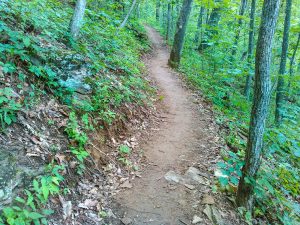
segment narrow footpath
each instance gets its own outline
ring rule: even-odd
[[[147,225],[159,225],[196,224],[238,224],[233,208],[223,195],[211,193],[214,182],[214,172],[216,165],[220,158],[219,153],[222,146],[218,133],[218,128],[214,121],[213,114],[207,103],[187,89],[176,73],[169,68],[167,64],[169,52],[160,35],[152,28],[146,27],[148,35],[153,45],[154,55],[145,62],[151,77],[157,84],[163,98],[164,114],[165,121],[161,126],[159,130],[154,133],[148,142],[141,147],[144,151],[148,164],[141,172],[141,177],[132,181],[132,188],[119,192],[114,201],[119,212],[120,224]]]

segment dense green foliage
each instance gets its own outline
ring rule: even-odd
[[[121,30],[117,28],[123,17],[122,7],[130,3],[119,3],[103,1],[88,1],[82,28],[78,40],[70,40],[69,25],[74,9],[74,1],[44,0],[38,0],[28,1],[0,1],[0,78],[7,82],[0,84],[0,121],[3,133],[7,126],[16,120],[16,113],[20,110],[30,110],[38,103],[42,97],[55,98],[63,104],[67,104],[71,112],[65,131],[70,140],[70,151],[77,160],[77,171],[80,175],[85,168],[84,159],[89,156],[85,148],[89,140],[87,135],[90,131],[103,128],[103,124],[110,124],[116,119],[122,116],[118,108],[126,102],[133,102],[137,105],[148,104],[146,91],[151,92],[151,89],[143,78],[141,72],[143,65],[140,61],[140,55],[150,48],[145,37],[144,30],[134,19],[127,23],[127,27]],[[44,175],[37,177],[32,184],[21,196],[16,198],[13,206],[4,208],[2,215],[3,222],[10,224],[47,224],[46,217],[53,211],[44,209],[50,195],[62,193],[61,188],[64,179],[62,175],[65,165],[52,160],[46,169]],[[82,97],[82,91],[68,85],[65,77],[75,70],[84,72],[83,84],[88,86],[87,90],[83,90],[84,94],[88,93],[88,97]],[[5,87],[7,83],[11,87]]]
[[[70,140],[70,151],[77,162],[76,171],[81,175],[85,168],[83,160],[90,156],[85,149],[88,142],[88,133],[111,123],[120,117],[118,109],[124,103],[144,104],[148,102],[146,92],[152,92],[141,73],[143,66],[140,62],[140,53],[149,49],[143,28],[137,17],[157,28],[165,36],[168,30],[168,44],[172,45],[176,22],[182,1],[171,1],[171,21],[167,21],[168,1],[160,1],[161,10],[156,11],[156,1],[142,1],[138,2],[131,20],[123,30],[118,28],[130,6],[131,1],[88,1],[79,37],[76,41],[70,38],[69,25],[74,9],[75,1],[46,0],[16,1],[1,0],[0,7],[0,114],[1,132],[5,132],[6,128],[17,120],[16,114],[21,110],[29,110],[39,103],[43,97],[54,98],[69,107],[69,119],[65,131]],[[185,76],[186,80],[212,102],[217,116],[217,121],[224,129],[225,138],[228,148],[224,148],[222,154],[224,161],[217,165],[223,175],[219,179],[218,188],[232,194],[236,192],[245,154],[250,116],[251,102],[244,94],[246,76],[254,74],[254,55],[251,60],[246,60],[249,28],[249,3],[245,15],[238,15],[240,1],[219,1],[205,0],[194,2],[191,16],[189,20],[183,53],[179,69]],[[284,117],[283,123],[278,127],[274,121],[276,87],[280,58],[284,16],[284,9],[282,5],[273,51],[273,61],[271,70],[273,86],[272,103],[269,112],[263,152],[263,158],[255,187],[256,206],[253,215],[243,209],[239,209],[249,224],[253,216],[273,223],[296,224],[300,222],[300,206],[299,202],[300,190],[300,138],[299,65],[288,65],[288,72],[284,77],[286,85],[284,106],[282,110]],[[3,210],[1,223],[16,224],[47,224],[46,217],[53,211],[44,209],[49,196],[60,193],[64,179],[62,175],[65,165],[51,161],[42,175],[33,180],[31,186],[19,197],[15,198],[15,205],[7,207]],[[300,31],[298,17],[300,7],[293,3],[288,56],[290,60],[297,47],[297,38]],[[84,84],[81,91],[69,84],[67,78],[75,71],[82,74]],[[131,163],[127,158],[131,151],[127,146],[121,146],[119,150],[119,161],[130,167]],[[210,14],[215,9],[219,9],[220,17],[216,27],[210,27],[208,23]],[[256,35],[260,22],[262,1],[258,1],[254,24]],[[204,8],[201,27],[197,26],[200,6]],[[199,52],[199,44],[204,42],[206,48]],[[295,53],[295,62],[299,62],[300,52]],[[88,93],[88,98],[82,97],[82,93]],[[194,42],[197,35],[198,42]]]
[[[224,149],[223,156],[225,163],[219,163],[219,167],[223,175],[219,178],[221,189],[232,193],[236,191],[245,154],[251,107],[251,102],[243,95],[246,77],[249,73],[254,74],[254,55],[250,65],[246,60],[249,26],[249,16],[250,8],[249,3],[244,16],[236,15],[240,6],[240,1],[224,1],[217,4],[212,1],[195,1],[193,8],[192,16],[190,19],[185,41],[183,53],[179,70],[185,74],[188,82],[200,90],[204,96],[212,102],[217,116],[217,122],[224,128],[226,142],[230,150]],[[300,221],[299,187],[300,177],[300,166],[299,111],[300,107],[299,96],[299,70],[296,65],[292,65],[295,72],[291,75],[285,75],[286,83],[291,84],[284,108],[284,122],[280,127],[276,126],[274,121],[275,101],[275,90],[272,95],[272,102],[269,113],[265,138],[262,163],[255,188],[256,206],[253,216],[265,218],[273,223],[280,222],[284,224],[295,224]],[[276,33],[276,37],[273,50],[272,79],[274,88],[277,81],[283,28],[284,12],[284,7],[282,7]],[[207,19],[212,8],[221,7],[221,19],[212,37],[207,41],[210,47],[201,52],[198,51],[199,43],[207,39],[208,31]],[[164,35],[166,34],[166,15],[161,12],[159,24],[155,17],[155,1],[145,3],[143,14],[148,21]],[[296,47],[297,37],[299,32],[298,9],[295,3],[292,8],[292,17],[290,35],[289,51],[288,56],[292,55]],[[203,17],[203,23],[200,30],[196,29],[200,6],[206,8]],[[180,6],[180,2],[173,2],[173,32],[178,13],[176,9]],[[257,32],[260,21],[259,16],[255,15],[255,34]],[[240,34],[238,45],[234,46],[236,33],[239,29]],[[257,1],[257,14],[261,13],[262,1]],[[200,42],[195,43],[195,32],[200,32]],[[167,6],[167,1],[161,1],[163,13]],[[235,46],[238,52],[232,56],[231,51]],[[243,21],[241,27],[237,26],[239,17]],[[299,60],[300,54],[298,50],[295,58]],[[248,219],[251,223],[251,219],[247,213]],[[169,44],[172,45],[172,39]]]

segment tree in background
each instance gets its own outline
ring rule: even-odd
[[[198,44],[200,35],[200,32],[202,32],[203,17],[204,11],[204,7],[201,5],[199,14],[197,22],[197,30],[195,34],[195,38],[194,40],[196,44]]]
[[[207,25],[208,27],[206,31],[206,38],[203,40],[201,42],[198,48],[199,51],[203,51],[204,50],[208,47],[210,46],[209,42],[213,37],[214,35],[218,33],[217,27],[221,16],[220,11],[221,13],[221,8],[220,4],[222,3],[221,0],[215,0],[215,5],[211,13],[207,22]]]
[[[178,68],[179,66],[182,52],[184,40],[185,35],[188,22],[188,20],[191,10],[193,0],[184,0],[182,6],[178,20],[176,26],[176,30],[174,38],[174,41],[172,49],[169,60],[169,65],[174,68]]]
[[[77,0],[73,16],[70,23],[70,31],[72,39],[76,40],[78,37],[80,29],[84,16],[86,5],[86,0]]]
[[[172,15],[172,4],[170,0],[169,0],[167,4],[167,24],[166,35],[166,39],[168,42],[170,37],[171,31],[171,27],[172,17],[171,19]]]
[[[250,19],[249,28],[248,47],[247,55],[248,71],[246,82],[244,90],[244,94],[249,101],[250,94],[250,90],[252,78],[252,73],[251,75],[250,69],[252,64],[252,60],[254,47],[254,28],[255,16],[256,4],[256,0],[252,0],[251,2]]]
[[[290,57],[290,62],[289,77],[288,87],[287,90],[288,90],[287,92],[290,96],[291,85],[291,81],[293,76],[294,70],[294,63],[296,54],[299,46],[300,40],[300,33],[299,31],[297,40],[294,51],[293,52],[291,59]]]
[[[271,94],[270,73],[272,46],[272,41],[274,36],[279,9],[280,0],[264,0],[260,28],[256,50],[255,73],[254,98],[251,115],[245,162],[242,175],[239,182],[236,201],[238,206],[245,207],[247,210],[252,211],[253,205],[253,196],[255,180],[260,164],[264,130],[265,130],[265,123]]]
[[[161,3],[160,5],[160,0],[156,0],[156,22],[158,22],[159,24],[160,18],[160,9]]]
[[[236,54],[238,42],[239,41],[241,26],[242,26],[243,18],[247,5],[247,0],[241,0],[240,10],[239,13],[239,17],[237,27],[237,29],[234,41],[234,45],[232,51],[232,56],[234,56]]]
[[[276,103],[275,118],[275,122],[279,125],[282,123],[284,106],[284,102],[285,94],[284,95],[285,89],[285,82],[284,78],[286,73],[286,65],[288,49],[289,41],[289,34],[290,26],[291,14],[292,0],[286,0],[286,6],[285,15],[284,28],[282,46],[281,56],[280,63],[279,74],[276,93]]]
[[[119,28],[121,29],[126,26],[127,21],[129,18],[137,2],[137,0],[133,0],[133,1],[129,10],[127,14],[124,19]]]

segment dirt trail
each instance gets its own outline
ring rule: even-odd
[[[153,44],[155,51],[155,55],[146,63],[151,76],[157,83],[162,95],[164,96],[163,103],[165,107],[165,113],[163,117],[166,121],[142,148],[149,163],[147,167],[143,169],[141,178],[136,178],[132,183],[133,187],[119,193],[115,200],[124,219],[122,223],[127,224],[140,225],[144,224],[151,225],[165,225],[190,224],[194,214],[197,215],[203,220],[200,224],[210,224],[209,220],[202,212],[204,208],[201,204],[201,200],[211,189],[211,185],[196,185],[194,190],[191,190],[184,185],[177,183],[173,184],[167,181],[164,176],[168,171],[172,170],[179,174],[184,174],[189,167],[193,166],[199,169],[210,183],[213,172],[213,168],[218,158],[218,138],[216,137],[217,129],[213,121],[211,111],[205,107],[205,103],[198,99],[190,92],[183,87],[182,83],[175,73],[167,66],[167,62],[169,54],[168,49],[163,45],[163,41],[159,34],[152,28],[146,27],[148,35]]]

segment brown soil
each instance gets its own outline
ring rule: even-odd
[[[205,101],[185,88],[178,75],[167,66],[167,62],[169,54],[168,49],[163,45],[163,41],[159,34],[152,28],[146,27],[148,35],[154,47],[154,56],[149,59],[145,62],[149,71],[150,75],[156,82],[160,91],[160,98],[162,99],[164,123],[160,125],[159,129],[152,136],[149,141],[141,146],[144,152],[148,164],[141,170],[141,177],[131,181],[132,186],[123,189],[115,196],[115,209],[113,210],[119,217],[109,224],[160,225],[190,224],[195,214],[203,220],[199,224],[213,224],[203,211],[208,205],[203,203],[203,196],[211,196],[213,202],[210,203],[217,209],[225,224],[240,224],[233,208],[231,204],[225,199],[224,195],[212,193],[212,187],[215,179],[213,175],[217,163],[220,159],[219,153],[222,146],[222,142],[218,135],[218,128],[214,121],[213,114],[208,105]],[[169,171],[174,171],[178,174],[184,174],[187,169],[192,166],[200,170],[203,177],[208,181],[208,185],[201,184],[195,185],[195,188],[189,188],[183,184],[177,183],[170,183],[163,176]]]

